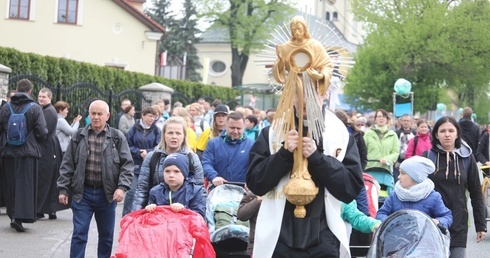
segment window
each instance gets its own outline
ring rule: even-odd
[[[210,62],[210,69],[209,71],[210,75],[215,76],[221,76],[225,74],[227,69],[226,65],[223,61],[217,60],[215,60]]]
[[[221,61],[217,61],[212,64],[212,68],[213,72],[217,73],[221,73],[226,70],[226,65],[222,62]]]
[[[337,12],[333,12],[333,19],[331,20],[335,21],[338,21],[338,13]]]
[[[9,18],[29,20],[30,2],[30,0],[11,0],[10,3],[9,14]]]
[[[329,21],[330,19],[330,12],[326,12],[326,20]]]
[[[76,0],[59,0],[58,7],[58,11],[57,22],[60,23],[77,24],[78,3],[80,1]]]

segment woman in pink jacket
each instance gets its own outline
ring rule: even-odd
[[[425,151],[429,150],[431,147],[430,131],[429,130],[428,123],[423,119],[419,119],[417,122],[417,133],[415,137],[409,140],[406,152],[405,153],[405,159],[407,159],[413,156],[421,156],[421,154]]]

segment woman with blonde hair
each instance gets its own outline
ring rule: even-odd
[[[197,139],[198,138],[193,125],[193,121],[192,118],[186,108],[180,107],[175,107],[172,112],[172,116],[175,116],[182,117],[186,123],[187,139],[189,146],[194,152],[196,151]]]
[[[142,209],[147,205],[150,188],[155,186],[163,182],[163,162],[169,154],[176,153],[186,154],[189,159],[189,180],[193,183],[199,185],[203,185],[203,169],[200,161],[197,155],[190,148],[188,144],[187,135],[188,128],[184,119],[177,116],[173,116],[166,121],[162,129],[162,137],[160,143],[155,149],[154,151],[148,153],[141,166],[140,173],[134,199],[132,211]],[[155,155],[156,158],[151,158]]]
[[[204,120],[204,109],[202,105],[198,103],[193,103],[187,106],[187,110],[192,118],[194,127],[197,137],[198,138],[199,138],[203,131],[210,127],[209,123],[208,122]]]

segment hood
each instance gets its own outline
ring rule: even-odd
[[[454,152],[458,154],[460,157],[465,158],[469,157],[472,153],[471,147],[463,140],[461,138],[461,145],[460,147],[455,149]],[[445,154],[446,152],[440,144],[438,144],[437,143],[436,148],[432,148],[432,150],[439,154]]]
[[[29,94],[21,92],[16,92],[15,95],[11,97],[11,103],[15,105],[22,105],[30,102],[34,102],[35,101]]]
[[[459,154],[459,156],[463,157],[464,158],[468,157],[472,154],[472,150],[470,146],[462,139],[461,140],[461,144],[460,148],[455,149],[455,152]]]

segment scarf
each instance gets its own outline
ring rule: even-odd
[[[238,139],[234,139],[227,135],[226,130],[223,130],[220,135],[220,137],[222,137],[224,141],[225,142],[231,145],[241,144],[245,137],[242,133],[242,136]]]
[[[424,180],[424,181],[409,188],[403,188],[398,180],[396,184],[395,185],[394,191],[398,198],[402,201],[416,202],[421,200],[427,198],[434,188],[434,183],[428,178]]]

